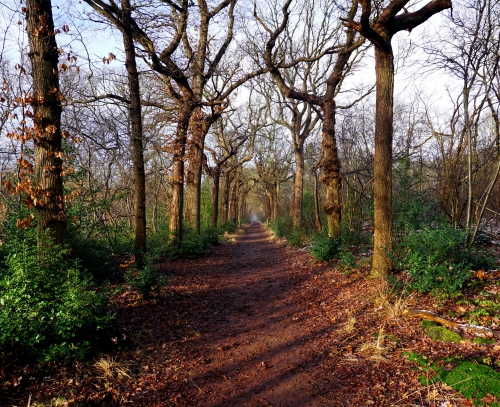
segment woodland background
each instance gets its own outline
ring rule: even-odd
[[[372,276],[390,279],[403,271],[412,289],[446,296],[457,294],[470,277],[470,270],[496,269],[496,261],[485,247],[497,243],[500,208],[500,111],[500,4],[495,0],[373,1],[369,0],[221,1],[154,0],[138,3],[93,0],[58,2],[30,0],[1,3],[0,126],[1,229],[0,342],[4,356],[24,354],[41,361],[83,357],[117,329],[107,305],[110,281],[125,281],[148,298],[165,282],[155,265],[160,258],[174,259],[194,255],[219,242],[224,234],[247,221],[263,221],[292,245],[307,246],[317,259],[351,261],[360,253],[373,254]]]

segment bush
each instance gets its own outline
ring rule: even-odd
[[[125,281],[129,284],[142,295],[144,299],[148,299],[159,291],[165,284],[165,282],[157,264],[158,257],[160,257],[157,252],[153,252],[146,255],[143,260],[145,264],[140,268],[135,264],[131,266],[125,274]]]
[[[285,237],[287,241],[289,246],[299,247],[303,247],[305,241],[304,236],[304,232],[300,229],[295,229],[290,233],[286,234]]]
[[[317,260],[323,261],[327,261],[331,260],[339,255],[341,248],[341,238],[333,239],[325,235],[321,235],[313,238],[312,245],[310,251],[311,255]]]
[[[287,215],[283,216],[278,217],[274,223],[272,223],[271,228],[276,236],[276,237],[281,238],[293,232],[292,221],[292,220],[291,216]]]
[[[491,259],[483,253],[464,249],[465,236],[463,231],[457,230],[447,226],[441,226],[435,229],[425,229],[411,232],[404,236],[396,250],[396,267],[409,271],[413,279],[409,288],[422,292],[429,292],[442,295],[451,295],[459,291],[470,275],[469,270],[478,267],[491,263]]]
[[[70,248],[69,255],[70,258],[76,260],[85,265],[84,270],[80,270],[82,274],[97,281],[103,281],[109,279],[110,273],[117,265],[112,261],[113,253],[111,248],[105,240],[83,236],[75,225],[69,224],[66,235],[66,242]]]
[[[96,346],[101,339],[109,336],[114,317],[106,310],[107,294],[92,289],[89,280],[81,280],[78,262],[71,263],[66,260],[67,249],[51,244],[51,239],[46,234],[43,246],[37,247],[26,240],[12,245],[12,251],[6,259],[6,269],[4,277],[0,282],[0,349],[5,352],[27,354],[42,362],[83,357]]]

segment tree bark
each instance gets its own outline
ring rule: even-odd
[[[317,171],[321,161],[321,157],[316,163],[312,169],[313,181],[314,208],[316,229],[320,232],[321,232],[322,228],[321,217],[320,219],[319,202],[319,195],[318,180],[318,176]]]
[[[130,106],[129,111],[132,127],[130,137],[131,141],[133,164],[133,180],[135,192],[134,206],[135,220],[135,252],[136,260],[140,264],[143,253],[146,251],[146,186],[144,162],[143,147],[143,134],[139,76],[136,61],[136,57],[134,43],[131,31],[131,9],[129,0],[122,0],[122,20],[125,30],[122,30],[127,70],[130,98]]]
[[[303,189],[304,171],[304,157],[303,144],[296,146],[295,151],[295,162],[296,164],[294,180],[292,208],[292,223],[294,229],[300,229],[302,222]]]
[[[326,190],[326,201],[323,207],[327,221],[328,236],[335,239],[341,236],[341,202],[340,198],[341,188],[341,177],[340,173],[341,165],[338,155],[338,148],[336,143],[335,128],[335,103],[333,99],[325,100],[323,105],[324,119],[322,133],[323,159],[322,158],[323,174],[322,181]]]
[[[228,220],[229,202],[230,173],[225,169],[222,174],[222,181],[220,189],[221,198],[220,217],[221,224],[223,225],[227,224]]]
[[[374,173],[374,250],[371,277],[386,277],[388,273],[392,271],[392,262],[390,256],[392,248],[392,150],[393,128],[393,103],[394,81],[394,64],[392,51],[389,44],[389,50],[385,50],[378,47],[375,48],[376,80],[376,115],[375,138]]]
[[[170,243],[179,245],[182,241],[183,235],[183,217],[184,195],[184,167],[185,149],[190,118],[195,106],[193,102],[186,102],[179,114],[176,132],[176,136],[173,145],[172,173],[171,177],[172,189],[172,197],[170,209],[169,236]]]
[[[27,0],[26,18],[29,47],[29,57],[31,62],[33,83],[33,94],[31,105],[33,109],[34,124],[33,135],[35,147],[35,161],[36,191],[34,196],[28,197],[34,205],[38,213],[40,231],[48,229],[53,233],[54,243],[60,244],[64,242],[66,223],[66,218],[64,210],[62,154],[61,147],[62,142],[61,121],[62,108],[61,103],[63,99],[59,88],[58,67],[59,52],[55,38],[54,25],[50,0]]]
[[[219,210],[218,205],[219,201],[220,179],[220,169],[216,169],[216,170],[213,175],[212,198],[212,211],[211,222],[213,227],[217,227],[218,219],[218,214]]]
[[[204,114],[201,107],[197,107],[194,111],[190,123],[190,130],[191,136],[189,141],[188,156],[188,166],[186,180],[186,192],[187,196],[186,215],[187,224],[194,229],[199,235],[201,231],[201,188],[204,144],[206,136],[212,124],[217,120],[219,116],[214,114],[208,115]]]

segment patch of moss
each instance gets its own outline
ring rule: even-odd
[[[429,361],[425,357],[414,352],[404,352],[403,355],[408,355],[408,360],[413,362],[417,362],[421,367],[427,367],[429,363]]]
[[[440,340],[444,342],[448,342],[457,343],[461,342],[463,339],[460,335],[450,330],[431,321],[423,321],[420,326],[425,329],[427,335],[435,341]]]
[[[476,337],[475,339],[474,337],[473,343],[482,344],[492,344],[496,342],[494,339],[484,338],[480,337]]]
[[[468,361],[462,361],[456,367],[449,371],[441,369],[438,372],[437,378],[455,389],[467,398],[473,399],[476,406],[480,406],[484,405],[500,407],[500,402],[488,403],[480,401],[489,394],[499,399],[500,397],[500,373],[487,366],[473,363]]]
[[[500,373],[488,366],[458,359],[454,357],[442,360],[455,366],[450,370],[438,367],[436,362],[428,359],[421,355],[411,352],[407,352],[408,360],[416,362],[426,374],[419,377],[420,383],[425,386],[430,385],[438,381],[445,383],[453,388],[467,398],[473,400],[475,406],[479,406],[500,407],[500,402],[491,402],[492,397],[500,400]],[[481,401],[487,396],[490,400],[486,401]]]

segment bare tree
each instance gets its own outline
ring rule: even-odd
[[[355,13],[345,20],[346,26],[357,31],[375,46],[376,98],[375,151],[374,164],[374,214],[375,218],[374,241],[374,254],[372,264],[371,276],[384,278],[393,270],[390,255],[392,248],[392,149],[393,127],[394,73],[394,57],[391,43],[394,35],[400,31],[413,29],[426,21],[435,14],[452,7],[452,0],[433,0],[417,11],[408,13],[405,7],[410,0],[393,0],[383,7],[371,0],[359,0],[362,10],[359,22],[354,21]],[[357,5],[357,0],[353,0],[353,5]],[[403,10],[405,14],[398,14]]]
[[[135,195],[134,207],[135,215],[135,245],[134,245],[136,261],[140,266],[142,263],[142,257],[146,249],[146,182],[143,145],[143,133],[140,89],[134,42],[132,32],[131,9],[130,0],[122,0],[122,13],[120,19],[123,25],[122,31],[128,77],[128,85],[130,96],[130,106],[129,111],[131,123],[131,130],[130,135],[132,151],[133,171]]]
[[[335,121],[336,107],[335,98],[349,69],[348,63],[352,55],[363,43],[364,39],[356,35],[356,31],[352,28],[347,29],[345,43],[323,48],[312,57],[302,57],[288,63],[280,62],[281,55],[280,36],[286,29],[290,16],[290,6],[293,0],[288,0],[282,8],[283,17],[276,29],[272,29],[255,13],[256,18],[267,32],[269,36],[264,53],[264,60],[266,65],[282,93],[288,98],[306,102],[321,109],[323,124],[322,132],[323,154],[322,162],[323,174],[322,180],[326,189],[326,201],[323,207],[327,218],[328,234],[330,238],[338,238],[341,233],[341,203],[340,194],[341,190],[340,163],[335,132]],[[337,57],[332,70],[326,81],[326,88],[323,96],[294,89],[286,81],[282,71],[301,62],[309,63],[318,60],[322,57],[335,52]],[[348,12],[348,19],[353,19],[357,9],[356,1]],[[329,26],[322,29],[331,29]]]

